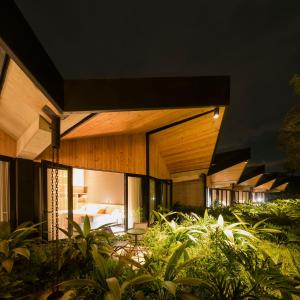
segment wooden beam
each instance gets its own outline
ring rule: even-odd
[[[109,79],[79,80],[66,80],[64,87],[64,111],[111,111],[134,110],[156,109],[179,108],[193,108],[207,106],[224,106],[229,104],[230,86],[230,80],[229,76],[206,76],[201,77],[180,77],[158,78],[143,78]]]
[[[56,107],[61,110],[63,107],[63,79],[41,44],[30,27],[20,11],[14,1],[10,0],[0,0],[0,45],[7,53],[22,69],[41,90],[47,98],[51,100]]]
[[[51,132],[50,125],[43,117],[39,116],[18,140],[17,143],[17,156],[21,158],[28,159],[33,159],[45,150],[49,144],[51,140]]]
[[[16,156],[16,152],[17,144],[15,140],[9,135],[5,132],[0,129],[0,157],[1,155],[5,156],[14,157]]]
[[[34,159],[40,155],[51,143],[51,134],[50,123],[43,118],[40,114],[37,119],[32,123],[18,140],[17,143],[17,156],[21,158],[30,159]],[[88,114],[72,114],[66,118],[61,121],[61,136],[63,133],[82,121]]]

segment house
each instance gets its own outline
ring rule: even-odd
[[[207,172],[210,167],[226,107],[229,103],[230,80],[228,76],[149,78],[74,79],[66,80],[60,74],[13,1],[4,0],[0,5],[0,68],[1,72],[0,109],[0,168],[1,198],[0,221],[10,221],[13,226],[29,220],[36,222],[47,219],[46,227],[49,239],[53,238],[53,224],[68,230],[67,218],[82,223],[84,215],[89,214],[93,228],[109,222],[118,224],[116,231],[132,227],[134,222],[152,221],[152,210],[160,206],[169,207],[178,195],[178,183],[185,176],[200,176],[204,198]]]

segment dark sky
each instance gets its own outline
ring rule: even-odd
[[[227,75],[231,75],[231,104],[226,115],[218,147],[218,152],[248,146],[252,148],[252,163],[267,163],[267,171],[281,170],[282,157],[277,148],[277,132],[286,113],[296,100],[288,83],[293,74],[300,71],[300,0],[222,0],[168,1],[140,0],[136,1],[68,0],[16,0],[17,4],[61,73],[66,78],[129,77],[158,76]]]

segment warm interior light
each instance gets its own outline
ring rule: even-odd
[[[84,187],[84,170],[82,169],[78,169],[74,168],[73,171],[73,186],[80,187]]]
[[[214,110],[214,114],[213,117],[214,119],[218,119],[219,117],[219,109],[217,106]]]

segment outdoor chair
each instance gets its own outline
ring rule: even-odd
[[[127,252],[126,250],[126,246],[127,248],[130,242],[128,241],[130,240],[116,240],[117,238],[112,229],[110,228],[112,227],[107,227],[104,229],[102,229],[106,232],[110,234],[113,238],[114,239],[111,246],[113,247],[114,251],[112,252],[117,253],[120,251],[124,251]]]

